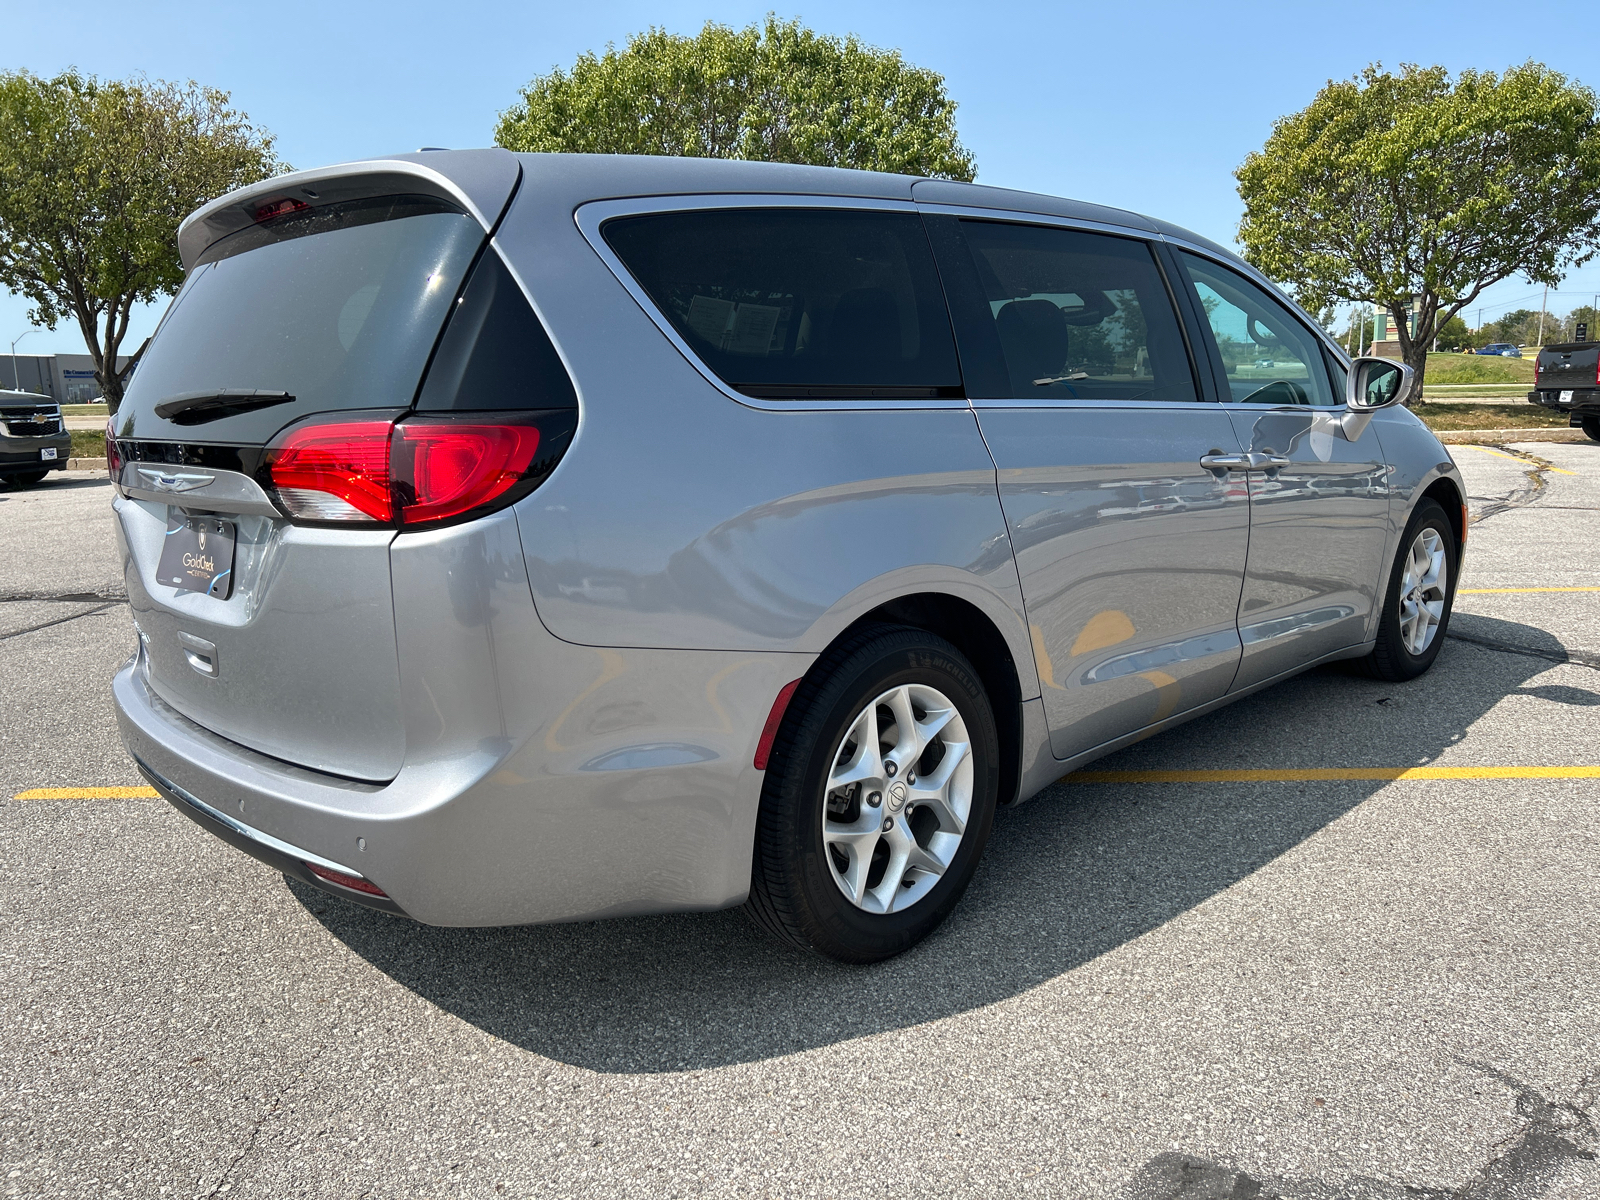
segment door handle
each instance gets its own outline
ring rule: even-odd
[[[1208,454],[1201,457],[1199,461],[1202,466],[1210,470],[1225,470],[1279,468],[1291,465],[1292,459],[1288,456],[1266,453],[1251,452],[1240,454]]]

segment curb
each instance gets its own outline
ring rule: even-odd
[[[68,458],[65,470],[93,470],[104,471],[108,469],[107,458]]]
[[[1445,444],[1470,444],[1486,442],[1537,442],[1582,443],[1591,441],[1582,429],[1565,428],[1534,427],[1517,429],[1454,430],[1434,431],[1439,441]]]

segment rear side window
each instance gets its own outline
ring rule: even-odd
[[[445,318],[486,235],[474,217],[429,197],[384,197],[302,210],[242,230],[212,245],[193,269],[131,380],[119,420],[121,437],[259,446],[290,421],[319,412],[410,407]],[[157,418],[153,409],[173,397],[253,391],[291,395],[289,401],[218,416],[199,408],[176,420]]]
[[[493,246],[484,251],[452,316],[429,370],[417,404],[418,411],[477,411],[576,408],[577,402],[572,383],[539,319]]]
[[[920,217],[912,214],[847,209],[719,209],[617,218],[602,226],[607,242],[688,345],[728,386],[752,396],[775,399],[960,397],[961,380],[946,304]]]
[[[963,220],[959,226],[976,266],[984,310],[974,319],[992,324],[993,340],[998,340],[1012,397],[1194,402],[1197,398],[1192,370],[1167,288],[1147,244],[1135,240],[1054,227]]]

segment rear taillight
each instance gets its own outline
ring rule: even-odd
[[[498,418],[446,416],[417,417],[398,423],[388,420],[358,420],[293,426],[269,446],[264,470],[281,506],[291,518],[302,521],[376,524],[411,527],[444,522],[516,501],[539,484],[559,459],[575,425],[576,411],[563,410]]]
[[[388,421],[357,421],[295,427],[269,455],[269,473],[280,502],[292,517],[318,521],[371,521],[386,524],[394,518],[389,446],[393,425]]]
[[[115,437],[113,429],[114,422],[108,419],[104,435],[107,467],[109,476],[114,483],[119,483],[122,465],[122,458]]]
[[[535,425],[470,424],[442,421],[414,421],[396,426],[392,441],[391,458],[402,523],[413,524],[447,519],[491,503],[517,484],[534,461],[540,442],[540,429]]]

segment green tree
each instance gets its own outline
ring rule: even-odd
[[[1465,321],[1459,316],[1451,316],[1441,322],[1436,332],[1437,345],[1445,350],[1459,349],[1472,339]]]
[[[1594,92],[1532,62],[1503,73],[1464,71],[1453,80],[1444,68],[1403,65],[1397,75],[1372,66],[1350,81],[1330,81],[1304,110],[1279,120],[1261,151],[1250,154],[1236,172],[1245,209],[1238,236],[1247,257],[1266,273],[1291,285],[1308,308],[1335,301],[1380,304],[1391,313],[1404,360],[1422,377],[1435,331],[1492,284],[1517,273],[1536,283],[1557,284],[1567,268],[1585,261],[1600,247],[1600,130]],[[1415,338],[1405,317],[1414,297],[1421,303]]]
[[[1520,343],[1524,331],[1533,323],[1537,322],[1537,314],[1528,309],[1516,309],[1491,322],[1486,323],[1476,334],[1480,346],[1495,342],[1507,342]]]
[[[695,38],[655,29],[630,37],[626,49],[583,54],[569,72],[559,68],[536,78],[523,90],[521,103],[502,114],[494,139],[510,150],[719,157],[845,167],[969,180],[976,174],[972,155],[959,143],[954,124],[955,104],[947,97],[942,75],[904,62],[899,53],[865,46],[856,39],[825,36],[769,14],[764,24],[738,30],[709,21]]]
[[[137,354],[119,371],[116,365],[133,306],[175,293],[183,278],[176,243],[177,227],[188,213],[218,195],[286,169],[273,155],[273,139],[228,106],[228,94],[196,85],[144,80],[104,81],[70,70],[47,80],[24,72],[0,74],[0,284],[31,301],[30,321],[53,330],[64,318],[76,319],[95,364],[97,381],[113,413]]]
[[[1577,323],[1582,323],[1586,325],[1589,340],[1600,340],[1600,326],[1597,322],[1597,311],[1593,305],[1582,305],[1573,309],[1560,325],[1561,336],[1566,339],[1574,338]]]

